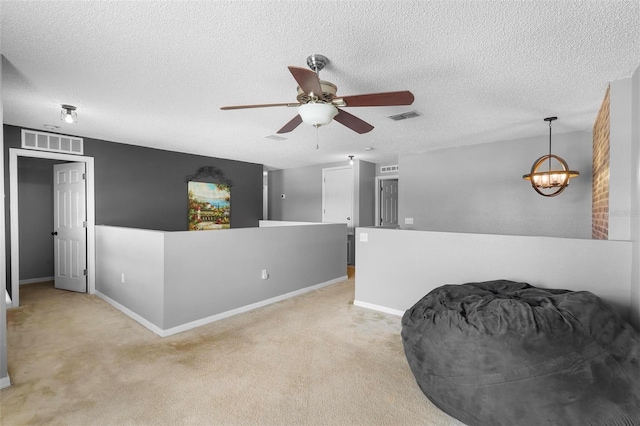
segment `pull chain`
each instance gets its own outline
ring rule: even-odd
[[[317,125],[313,126],[316,128],[316,150],[320,149],[319,148],[319,142],[318,144],[319,138],[319,131],[318,133],[319,126]]]

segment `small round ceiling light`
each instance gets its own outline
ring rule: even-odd
[[[66,122],[70,124],[78,122],[77,121],[77,116],[76,107],[71,105],[64,104],[60,106],[62,106],[61,115],[61,120]]]
[[[539,194],[546,197],[551,197],[556,196],[565,190],[569,183],[569,180],[579,176],[579,172],[570,170],[565,160],[558,156],[551,153],[551,131],[552,123],[558,117],[548,117],[543,120],[549,122],[549,154],[543,156],[537,159],[534,163],[529,174],[523,175],[523,179],[530,181],[534,190]]]

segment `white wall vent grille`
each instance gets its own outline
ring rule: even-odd
[[[45,151],[72,154],[83,155],[83,138],[35,131],[22,129],[22,148]]]
[[[383,173],[387,173],[396,172],[399,170],[399,166],[397,165],[391,165],[387,166],[383,166],[380,168],[380,172]]]

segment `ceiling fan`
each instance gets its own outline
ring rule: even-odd
[[[410,105],[414,102],[414,95],[409,91],[401,91],[337,97],[337,86],[330,82],[319,79],[319,73],[329,61],[322,55],[314,54],[307,58],[308,69],[292,66],[288,66],[289,70],[298,84],[297,103],[281,103],[229,106],[221,107],[222,110],[228,110],[282,106],[297,107],[299,113],[276,133],[286,133],[290,132],[303,122],[310,124],[316,128],[328,124],[334,120],[360,134],[370,132],[375,127],[340,108],[348,107],[387,106]]]

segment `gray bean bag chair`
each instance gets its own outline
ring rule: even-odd
[[[537,288],[524,283],[502,280],[486,282],[442,286],[429,293],[404,314],[402,321],[402,335],[405,355],[420,388],[433,403],[445,412],[468,425],[512,426],[539,425],[640,425],[640,334],[622,319],[605,303],[591,293]]]

